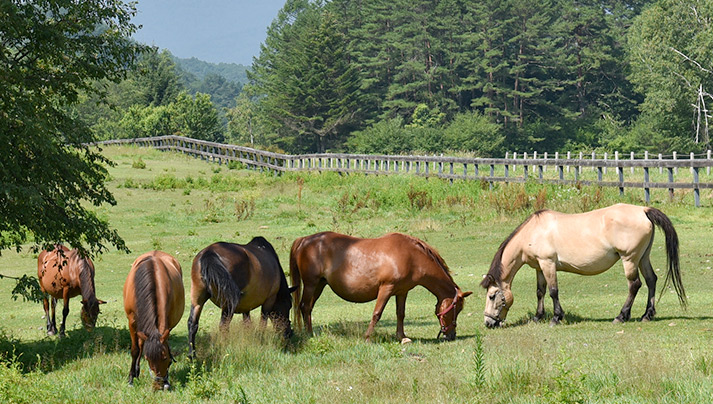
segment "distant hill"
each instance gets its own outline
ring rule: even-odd
[[[178,58],[174,56],[175,63],[183,70],[195,75],[198,80],[202,80],[208,75],[212,74],[224,77],[228,81],[240,84],[241,86],[248,81],[246,72],[249,67],[240,64],[230,63],[219,63],[217,64],[203,61],[194,57],[190,58]]]

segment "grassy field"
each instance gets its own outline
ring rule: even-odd
[[[593,278],[560,273],[560,298],[567,318],[557,327],[530,323],[536,304],[534,270],[524,267],[513,282],[515,301],[504,329],[487,330],[483,325],[484,291],[477,286],[500,242],[534,210],[543,207],[570,212],[580,212],[622,201],[641,205],[642,193],[632,190],[620,199],[617,190],[562,188],[530,184],[492,189],[477,182],[449,182],[402,176],[383,177],[306,174],[280,176],[215,165],[180,155],[130,147],[110,147],[104,151],[115,163],[109,181],[118,205],[101,207],[98,212],[120,231],[132,253],[109,252],[95,259],[97,296],[106,301],[94,332],[86,333],[79,322],[79,300],[71,301],[66,338],[46,337],[42,306],[11,299],[12,280],[0,279],[0,402],[234,402],[365,403],[510,402],[707,403],[713,395],[713,274],[711,270],[712,196],[708,190],[702,193],[703,208],[692,208],[692,195],[678,192],[674,201],[668,201],[667,191],[653,192],[653,204],[670,216],[680,236],[683,279],[690,303],[687,311],[681,309],[672,290],[665,290],[657,308],[657,321],[611,324],[626,298],[627,286],[621,265]],[[187,295],[191,260],[200,249],[215,241],[248,242],[253,236],[262,235],[274,245],[287,271],[290,245],[295,238],[327,229],[369,238],[395,230],[417,236],[440,250],[462,290],[474,290],[458,320],[458,340],[444,344],[435,340],[439,327],[433,310],[437,299],[423,288],[413,289],[407,302],[405,331],[414,343],[402,345],[395,337],[395,302],[389,302],[371,344],[362,340],[374,305],[344,302],[326,290],[312,312],[317,335],[310,338],[300,332],[286,345],[268,329],[242,326],[237,316],[228,336],[217,333],[219,310],[209,302],[200,321],[197,362],[187,360],[187,308],[182,321],[172,332],[170,342],[177,361],[171,368],[172,391],[152,392],[146,362],[133,388],[127,385],[130,360],[128,331],[120,293],[132,261],[141,253],[158,248],[175,256],[183,267]],[[21,253],[5,252],[0,257],[0,273],[13,276],[36,273],[36,257],[25,248]],[[665,261],[662,235],[658,231],[651,260],[662,280]],[[644,312],[646,288],[642,289],[631,314],[637,318]],[[551,315],[551,300],[546,299],[547,311]]]

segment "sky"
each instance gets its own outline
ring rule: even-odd
[[[236,63],[248,66],[252,65],[252,56],[258,56],[261,43],[265,40],[268,27],[284,4],[286,0],[139,0],[137,6],[138,13],[131,22],[143,26],[133,37],[137,41],[163,49],[167,49],[175,56],[182,58],[196,57],[201,60],[214,63]]]

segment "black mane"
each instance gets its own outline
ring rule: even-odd
[[[501,243],[491,263],[489,271],[480,284],[482,288],[487,288],[494,282],[498,282],[501,280],[502,272],[502,256],[505,248],[514,237],[533,217],[537,217],[547,210],[538,210],[531,215],[524,221]]]

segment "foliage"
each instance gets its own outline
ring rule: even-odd
[[[491,119],[476,111],[474,112],[458,114],[448,126],[443,130],[444,146],[452,150],[475,151],[479,156],[486,157],[494,157],[502,155],[503,144],[506,139],[501,132],[499,125],[493,123]]]
[[[95,139],[90,129],[67,108],[77,103],[81,93],[103,96],[93,84],[102,80],[118,80],[124,77],[128,68],[135,64],[145,47],[128,40],[138,27],[129,22],[136,12],[134,6],[118,1],[84,1],[49,0],[38,2],[10,1],[0,5],[0,78],[0,152],[3,157],[0,167],[0,203],[3,213],[0,223],[0,251],[32,241],[39,246],[61,241],[73,246],[86,247],[95,253],[107,250],[107,243],[128,251],[118,233],[89,208],[116,202],[105,185],[108,160],[95,149],[86,145]]]

